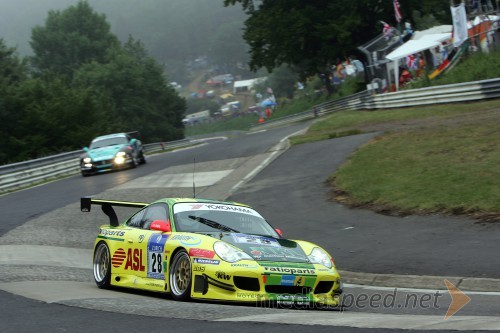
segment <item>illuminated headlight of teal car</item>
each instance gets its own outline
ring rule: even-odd
[[[92,166],[92,159],[89,157],[85,157],[82,159],[82,163],[84,167],[91,168]]]
[[[232,263],[242,260],[254,260],[248,254],[224,242],[219,241],[214,244],[214,250],[219,257],[223,260]]]
[[[126,153],[124,152],[119,152],[115,155],[114,162],[115,164],[120,165],[124,164],[126,160]]]
[[[318,264],[320,264],[328,268],[331,268],[333,264],[331,259],[329,255],[323,250],[321,248],[315,247],[312,251],[310,255],[308,257],[311,263]]]

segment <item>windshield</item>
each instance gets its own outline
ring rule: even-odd
[[[117,145],[121,145],[128,144],[128,139],[124,136],[119,136],[115,137],[102,139],[98,139],[93,141],[90,146],[89,149],[93,149],[100,148],[108,146]]]
[[[177,231],[188,232],[236,232],[248,234],[262,235],[274,237],[279,237],[275,230],[267,223],[261,215],[251,208],[240,206],[225,204],[201,203],[178,203],[173,206],[174,214],[174,223]]]

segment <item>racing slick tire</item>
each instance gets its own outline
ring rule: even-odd
[[[174,254],[171,264],[169,274],[170,291],[173,299],[179,301],[185,301],[190,299],[191,285],[192,281],[191,262],[190,258],[188,254],[185,250],[181,250]]]
[[[130,165],[131,168],[136,168],[139,164],[138,159],[136,157],[132,157],[132,161]]]
[[[93,258],[93,269],[94,279],[98,287],[102,289],[106,289],[110,287],[111,273],[111,263],[110,252],[107,244],[103,241],[100,241],[95,248]]]
[[[146,164],[146,159],[144,153],[145,152],[141,152],[141,154],[139,160],[139,164]]]

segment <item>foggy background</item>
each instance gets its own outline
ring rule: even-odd
[[[111,26],[111,31],[124,42],[130,35],[142,41],[150,55],[160,63],[165,65],[167,74],[172,81],[184,81],[186,77],[186,65],[200,57],[207,56],[210,61],[220,66],[225,66],[228,72],[232,68],[248,62],[247,46],[242,37],[243,23],[246,17],[240,6],[223,7],[223,0],[88,0],[89,5],[97,12],[106,15],[106,20]],[[20,57],[33,54],[30,47],[31,29],[37,25],[44,25],[49,10],[63,10],[79,2],[77,0],[0,0],[0,37],[11,47],[16,47]]]

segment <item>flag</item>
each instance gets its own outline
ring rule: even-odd
[[[464,42],[468,39],[468,32],[466,12],[464,2],[459,5],[454,7],[450,7],[452,16],[453,24],[453,45],[456,47],[460,46]]]
[[[413,70],[414,70],[418,69],[418,63],[417,58],[413,55],[408,55],[410,56],[405,57],[405,61],[408,69]]]
[[[400,5],[398,1],[399,0],[393,0],[393,4],[395,13],[395,17],[398,23],[400,23],[402,19],[402,15],[400,9]]]

